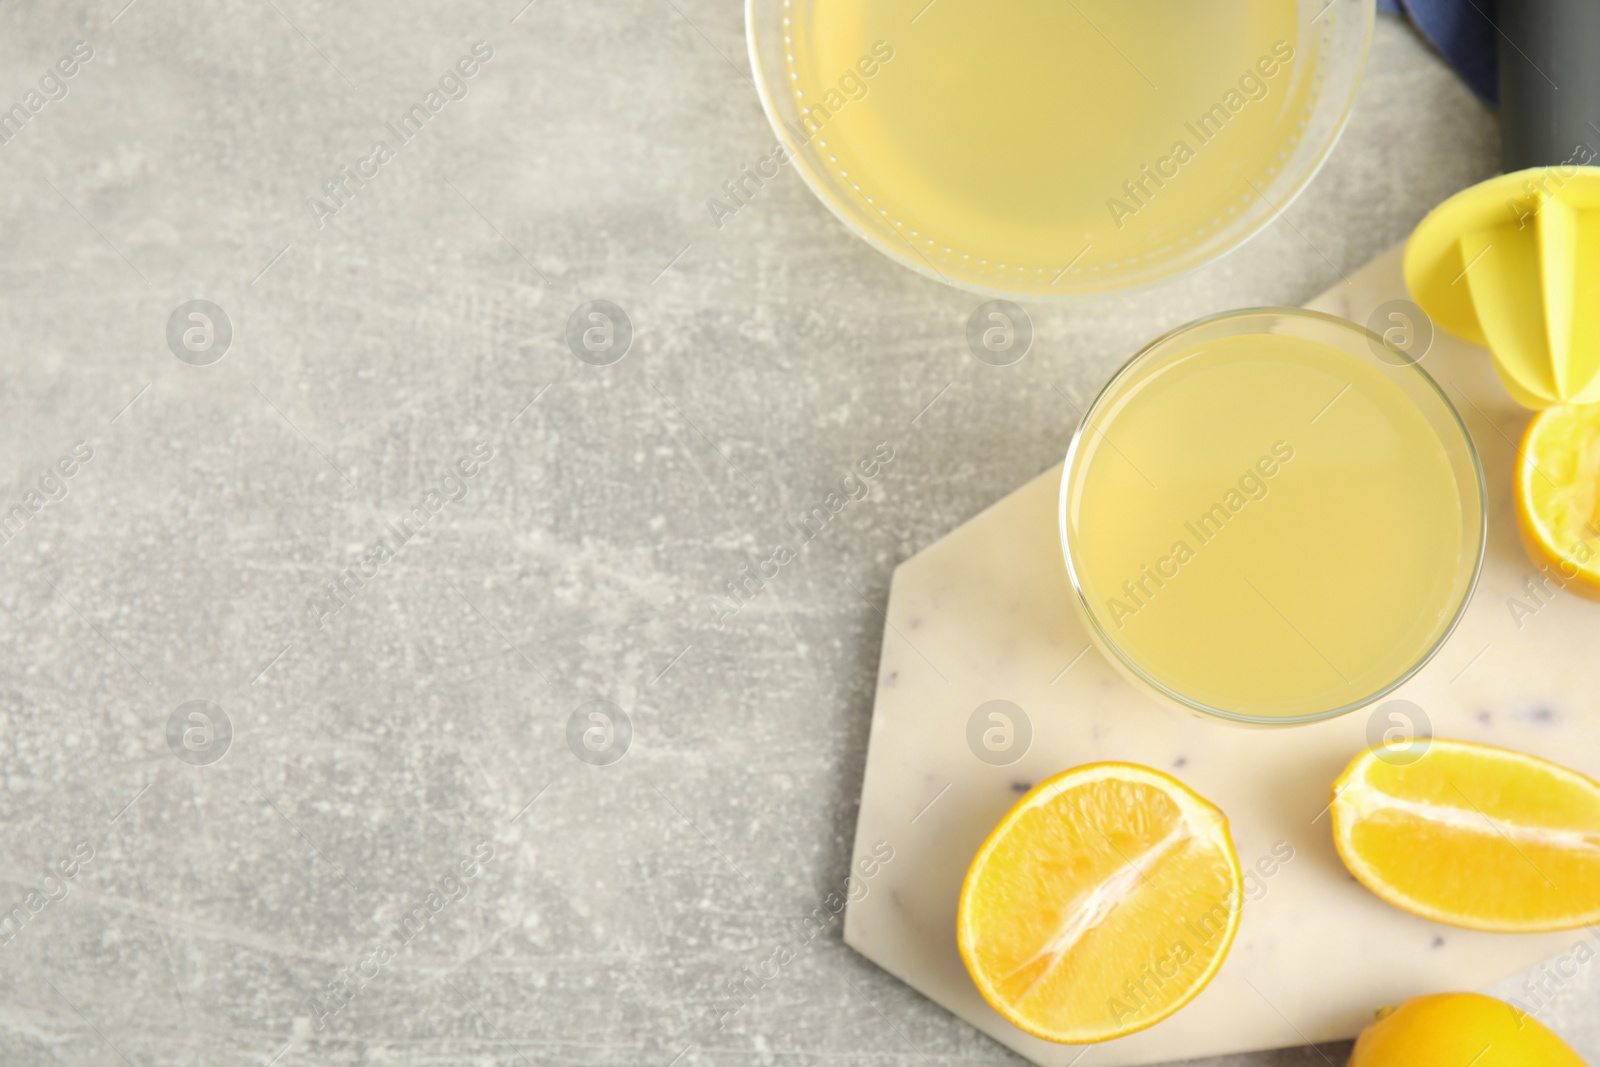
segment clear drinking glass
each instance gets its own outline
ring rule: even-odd
[[[1024,0],[873,0],[746,0],[747,39],[755,82],[782,151],[751,160],[716,199],[719,222],[743,209],[758,187],[791,163],[826,206],[851,230],[892,259],[927,276],[976,291],[1024,300],[1119,292],[1156,283],[1212,261],[1268,225],[1315,175],[1346,123],[1367,56],[1376,0],[1232,0],[1233,8],[1257,12],[1287,64],[1253,41],[1206,66],[1208,55],[1228,48],[1247,28],[1225,25],[1227,7],[1142,5],[1145,29],[1123,24],[1135,7],[1124,4],[1031,5]],[[881,20],[862,32],[884,34],[877,57],[864,44],[841,51],[838,26],[852,18]],[[1050,80],[1085,60],[1108,64],[1065,103]],[[964,66],[978,66],[975,101],[957,79]],[[1175,27],[1179,15],[1193,15],[1197,37]],[[995,27],[997,45],[985,52],[985,30]]]
[[[1281,725],[1318,721],[1373,704],[1415,674],[1442,646],[1463,614],[1482,567],[1486,536],[1485,489],[1477,451],[1454,407],[1429,374],[1379,336],[1347,320],[1299,309],[1268,308],[1233,311],[1194,322],[1153,341],[1116,373],[1085,412],[1066,455],[1060,498],[1060,533],[1076,606],[1100,651],[1136,686],[1180,708],[1240,723]]]

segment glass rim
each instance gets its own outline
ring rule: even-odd
[[[830,186],[825,185],[804,153],[809,142],[796,139],[780,112],[773,93],[771,72],[761,58],[757,32],[757,8],[784,0],[745,0],[745,38],[753,81],[765,118],[808,189],[849,231],[895,263],[949,287],[989,297],[1061,305],[1084,304],[1128,294],[1143,293],[1190,276],[1218,262],[1250,242],[1279,217],[1301,195],[1321,171],[1348,126],[1365,73],[1376,25],[1376,0],[1349,0],[1361,8],[1363,19],[1357,59],[1351,72],[1349,89],[1333,118],[1330,130],[1315,152],[1305,152],[1305,170],[1284,190],[1273,190],[1278,202],[1259,196],[1268,208],[1215,251],[1167,273],[1106,288],[1078,291],[1044,292],[995,286],[949,277],[924,259],[908,255],[884,236],[865,227],[838,203]]]
[[[1488,504],[1486,483],[1477,447],[1460,414],[1438,382],[1416,360],[1373,331],[1351,320],[1307,308],[1262,306],[1226,311],[1196,319],[1166,332],[1144,345],[1116,370],[1086,406],[1069,443],[1063,465],[1057,510],[1059,540],[1073,595],[1092,638],[1103,654],[1114,657],[1118,666],[1159,695],[1191,711],[1243,725],[1290,726],[1326,721],[1372,705],[1411,679],[1430,662],[1455,631],[1464,616],[1480,580],[1487,547]],[[1116,388],[1140,369],[1142,363],[1176,338],[1204,327],[1227,321],[1272,317],[1314,321],[1355,334],[1396,354],[1396,367],[1409,367],[1438,398],[1465,447],[1477,496],[1468,502],[1467,486],[1462,487],[1463,506],[1475,506],[1476,549],[1467,580],[1462,584],[1448,622],[1415,662],[1391,681],[1359,700],[1326,710],[1291,716],[1251,715],[1219,708],[1186,696],[1150,676],[1114,641],[1089,603],[1074,563],[1068,530],[1068,511],[1072,475],[1090,419]]]

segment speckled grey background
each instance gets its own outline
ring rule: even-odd
[[[746,74],[740,8],[733,0],[537,1],[40,0],[0,4],[0,105],[19,101],[81,39],[94,54],[0,151],[0,510],[27,518],[0,543],[0,906],[18,916],[0,935],[0,1063],[47,1064],[877,1064],[1018,1061],[842,947],[836,925],[726,1027],[710,1023],[718,991],[842,881],[849,856],[887,582],[894,565],[1060,457],[1071,427],[1054,388],[1084,395],[1141,341],[1204,312],[1307,299],[1403,236],[1434,202],[1496,169],[1495,121],[1401,25],[1383,20],[1353,123],[1324,172],[1280,222],[1223,262],[1166,290],[1076,307],[1033,306],[1034,351],[1004,369],[973,359],[962,333],[977,299],[909,274],[850,237],[790,174],[717,230],[704,201],[773,140]],[[720,630],[714,598],[881,440],[897,451],[871,490]],[[450,104],[320,228],[307,203],[481,39],[494,53]],[[578,361],[562,340],[569,314],[590,298],[623,306],[636,332],[626,357],[604,368]],[[221,306],[234,334],[220,361],[194,367],[168,350],[167,318],[191,298]],[[624,758],[600,767],[574,757],[568,720],[591,699],[620,707],[633,733]],[[1596,978],[1586,967],[1547,1017],[1597,1057]],[[208,764],[201,720],[168,721],[192,699],[220,706],[234,732],[225,756]],[[371,547],[417,506],[422,530],[381,562]],[[1239,1059],[1258,1064],[1342,1063],[1343,1047]]]

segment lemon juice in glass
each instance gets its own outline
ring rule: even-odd
[[[1372,0],[1075,0],[746,0],[751,57],[763,102],[786,153],[820,198],[856,232],[913,270],[984,292],[1043,297],[1117,291],[1156,281],[1206,262],[1240,243],[1265,224],[1310,180],[1343,127],[1365,57],[1373,20]],[[743,176],[733,198],[752,192],[755,176]]]
[[[1097,644],[1134,682],[1183,707],[1242,723],[1312,722],[1375,702],[1421,668],[1455,627],[1477,579],[1485,544],[1484,488],[1475,449],[1449,401],[1424,371],[1371,332],[1332,316],[1290,309],[1232,312],[1199,321],[1155,341],[1117,373],[1090,407],[1073,439],[1063,475],[1060,518],[1068,571],[1082,613]]]

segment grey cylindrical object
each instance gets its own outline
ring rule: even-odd
[[[1600,0],[1499,0],[1497,15],[1499,32],[1498,64],[1504,168],[1508,172],[1532,167],[1600,161]]]

